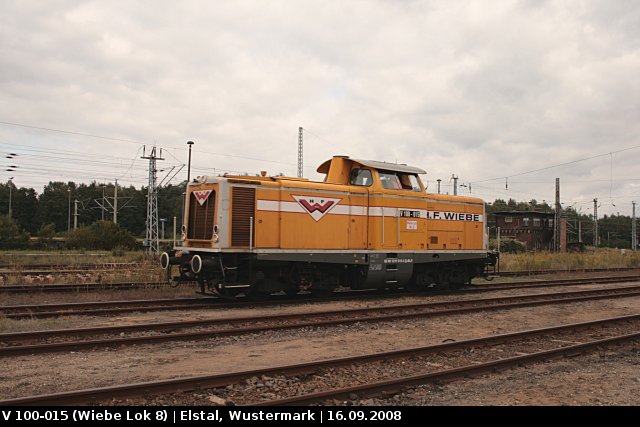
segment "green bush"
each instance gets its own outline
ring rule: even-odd
[[[116,224],[110,221],[98,221],[87,227],[82,227],[75,230],[71,233],[67,241],[67,247],[74,249],[87,249],[110,250],[127,248],[132,249],[136,247],[136,241],[134,236]]]
[[[521,253],[526,252],[526,245],[514,239],[506,238],[500,238],[500,252],[505,253]],[[497,239],[491,239],[489,243],[489,247],[494,250],[498,248]]]
[[[0,218],[0,248],[5,249],[18,249],[25,248],[28,244],[30,235],[19,227],[19,226],[12,218],[7,215],[2,215]]]

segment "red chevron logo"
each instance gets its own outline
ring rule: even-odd
[[[193,191],[192,195],[193,194],[200,205],[201,206],[203,206],[206,201],[211,193],[213,191],[211,190],[201,190],[199,191]]]
[[[310,213],[317,211],[324,214],[329,208],[335,204],[335,202],[333,201],[328,201],[321,205],[320,203],[315,203],[312,205],[306,200],[300,200],[300,204]]]
[[[338,198],[317,197],[303,196],[291,195],[305,211],[310,214],[315,221],[319,221],[322,217],[333,209],[342,199]]]

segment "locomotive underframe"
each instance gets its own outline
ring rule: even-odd
[[[213,293],[226,296],[267,294],[282,291],[286,293],[296,293],[302,290],[320,293],[346,287],[353,289],[387,289],[404,288],[412,290],[425,290],[431,288],[458,288],[470,282],[472,278],[494,274],[498,258],[497,253],[481,251],[453,251],[389,252],[367,251],[339,252],[325,251],[313,252],[269,250],[239,251],[206,251],[199,250],[178,250],[163,256],[162,264],[167,272],[167,278],[176,281],[198,281],[202,293]],[[177,266],[179,275],[173,277],[172,266]]]

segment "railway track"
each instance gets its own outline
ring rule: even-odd
[[[130,290],[150,288],[160,288],[169,287],[168,282],[115,282],[113,283],[97,283],[63,284],[33,284],[0,286],[0,293],[20,293],[43,292],[70,292],[116,290]]]
[[[269,405],[295,405],[329,402],[346,397],[352,400],[376,393],[392,394],[416,385],[491,372],[501,369],[566,356],[575,356],[600,347],[639,340],[640,315],[631,315],[572,324],[568,324],[472,339],[363,355],[328,359],[290,365],[285,365],[213,375],[198,376],[120,385],[1,400],[0,405],[24,405],[99,404],[102,400],[118,404],[117,399],[129,399],[126,404],[143,404],[149,395],[166,395],[169,404],[184,404],[184,391],[214,389],[216,396],[234,404]],[[254,382],[251,378],[271,378],[271,385]],[[344,378],[357,378],[355,385],[344,387]],[[187,394],[188,403],[194,403],[191,394]],[[178,391],[182,392],[176,396],[171,395]]]
[[[58,277],[63,276],[104,273],[112,273],[118,271],[115,269],[95,269],[91,270],[85,269],[70,269],[66,270],[33,270],[11,271],[1,271],[0,275],[7,279],[14,276],[40,276],[38,277],[47,276],[54,276]],[[133,270],[137,273],[147,273],[158,272],[158,268],[140,268]]]
[[[152,287],[157,288],[169,287],[168,282],[115,282],[113,283],[48,284],[34,284],[12,285],[0,286],[0,293],[63,292],[72,292],[114,290],[131,290],[148,288]],[[516,282],[502,285],[498,284],[486,285],[481,285],[489,289],[498,289],[498,285],[503,287],[500,289],[512,289],[516,286],[525,286],[531,283],[531,287],[536,286],[542,286],[542,283],[549,283],[549,286],[556,286],[551,283],[567,285],[589,283],[592,281],[609,281],[613,282],[619,279],[612,277],[596,277],[594,278],[568,279],[563,279],[541,282]],[[542,274],[549,274],[553,272],[558,272],[579,271],[577,270],[549,270],[545,272],[541,270],[534,272],[516,272],[500,273],[504,276],[512,276]],[[584,270],[593,272],[637,270],[638,269],[624,269],[601,270],[596,269]],[[621,278],[634,279],[640,279],[640,275],[628,275]],[[194,283],[185,283],[185,285],[191,285]]]
[[[214,305],[218,307],[236,307],[281,304],[295,304],[307,301],[330,301],[337,298],[348,299],[380,298],[382,296],[423,296],[428,294],[422,293],[387,293],[375,291],[354,291],[352,292],[338,292],[328,298],[309,298],[304,295],[298,295],[291,297],[273,296],[265,301],[234,301],[230,303],[227,299],[212,298],[201,298],[197,299],[198,304],[184,304],[187,299],[169,300],[165,299],[93,302],[64,304],[21,305],[11,306],[0,306],[0,318],[37,318],[76,315],[101,315],[118,314],[144,311],[175,310],[208,308]],[[593,284],[618,283],[640,280],[640,276],[626,276],[622,277],[603,277],[595,278],[516,282],[505,284],[473,285],[462,289],[460,293],[484,292],[502,290]],[[144,284],[150,288],[162,282]],[[123,282],[122,286],[128,286],[132,285]]]
[[[121,268],[136,267],[146,264],[141,262],[113,262],[109,263],[90,263],[68,264],[28,264],[6,263],[0,264],[0,269],[5,270],[19,271],[28,270],[40,270],[53,271],[73,269],[93,270],[94,269],[108,269]]]
[[[93,315],[116,314],[136,312],[191,309],[208,308],[217,301],[210,298],[171,298],[167,299],[137,300],[105,301],[85,302],[58,304],[26,305],[4,306],[0,307],[0,318],[38,318],[77,315]]]
[[[128,262],[120,263],[114,262],[112,263],[53,264],[42,264],[22,265],[6,263],[0,265],[0,275],[5,274],[57,274],[67,272],[105,271],[109,271],[114,269],[133,268],[145,266],[145,263],[139,262]],[[615,268],[594,268],[572,269],[545,269],[531,270],[509,271],[500,271],[499,276],[518,276],[539,275],[569,273],[578,273],[595,272],[599,273],[623,271],[631,271],[638,270],[638,267],[619,267]],[[147,265],[148,269],[153,269],[154,267]]]
[[[568,273],[595,273],[593,272],[602,273],[610,272],[631,271],[636,271],[640,269],[637,267],[620,267],[616,268],[595,268],[573,269],[546,269],[532,270],[510,271],[501,271],[498,275],[503,277],[518,276],[541,275]]]
[[[171,341],[191,341],[272,331],[278,331],[311,327],[326,327],[358,323],[391,321],[414,318],[420,318],[552,304],[579,302],[602,299],[640,296],[640,285],[630,287],[503,297],[410,304],[289,314],[279,314],[159,323],[25,332],[0,334],[0,357],[6,356],[76,350],[101,347],[114,347],[127,345],[157,343]]]
[[[473,285],[463,288],[464,291],[486,291],[519,289],[548,287],[593,284],[598,284],[619,283],[640,280],[640,275],[628,275],[626,276],[612,276],[585,278],[563,279],[555,279],[539,281],[525,281],[505,283],[495,283],[483,285]]]

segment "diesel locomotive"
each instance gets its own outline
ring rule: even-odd
[[[484,202],[477,198],[428,193],[420,177],[425,171],[420,168],[399,164],[335,156],[318,167],[317,171],[325,176],[322,182],[286,176],[269,176],[264,172],[257,176],[203,176],[189,181],[186,192],[185,220],[182,226],[180,244],[161,255],[161,265],[170,281],[198,281],[201,292],[233,297],[237,295],[264,295],[280,291],[290,294],[306,291],[325,293],[338,289],[403,288],[411,290],[446,287],[455,289],[470,282],[472,278],[495,273],[498,254],[489,250]]]

